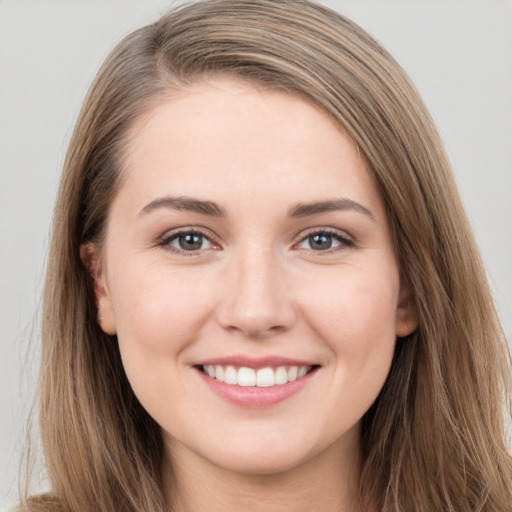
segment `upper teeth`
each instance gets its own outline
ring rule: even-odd
[[[249,387],[267,387],[285,384],[296,380],[306,375],[311,368],[310,366],[282,366],[274,368],[267,367],[256,370],[246,367],[235,368],[234,366],[210,365],[203,365],[203,371],[211,377],[221,382],[228,384]]]

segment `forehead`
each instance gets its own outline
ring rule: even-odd
[[[268,194],[269,189],[280,191],[283,200],[295,193],[302,195],[301,200],[315,200],[317,195],[334,195],[337,189],[350,191],[371,201],[378,201],[376,188],[357,147],[341,127],[318,106],[302,97],[230,79],[217,79],[198,83],[164,99],[136,121],[131,132],[125,160],[125,185],[132,187],[148,200],[159,191],[183,195],[222,195],[223,188],[237,186],[240,197],[250,198],[259,193]]]

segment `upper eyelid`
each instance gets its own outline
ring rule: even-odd
[[[305,232],[301,233],[300,237],[297,241],[293,243],[292,248],[299,251],[305,251],[319,257],[323,256],[327,257],[329,255],[338,254],[342,251],[357,247],[357,243],[354,237],[342,230],[324,227],[325,228],[312,228]],[[339,245],[322,250],[318,250],[298,247],[299,245],[313,235],[323,233],[338,239]]]
[[[349,240],[354,243],[356,242],[356,238],[344,230],[339,229],[330,227],[313,227],[308,229],[301,232],[297,238],[299,242],[310,236],[314,234],[321,233],[325,233],[330,235],[334,235],[346,240]]]
[[[201,227],[197,226],[185,226],[171,229],[166,231],[161,235],[158,238],[162,240],[178,236],[184,234],[188,234],[192,233],[195,234],[199,234],[207,238],[211,239],[215,239],[217,238],[211,231]]]
[[[217,236],[208,229],[197,226],[182,226],[167,231],[157,239],[159,243],[163,243],[184,234],[194,233],[202,235],[215,245],[221,246],[222,245],[218,236]],[[354,237],[344,230],[326,226],[315,226],[304,230],[295,237],[295,240],[292,245],[294,246],[301,242],[306,238],[317,233],[324,233],[338,237],[343,240],[349,241],[354,244],[358,241]]]
[[[166,245],[172,240],[182,235],[189,234],[198,234],[204,237],[210,241],[213,245],[220,246],[220,242],[217,236],[216,236],[210,231],[200,227],[196,226],[189,226],[185,227],[175,228],[174,229],[167,231],[162,235],[157,238],[158,245]],[[195,251],[189,251],[192,252],[197,252]]]

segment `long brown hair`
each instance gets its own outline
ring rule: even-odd
[[[377,400],[363,418],[361,493],[363,503],[376,503],[380,511],[509,512],[512,501],[512,462],[507,450],[504,416],[511,395],[508,352],[488,287],[483,266],[457,192],[445,152],[429,114],[403,70],[383,48],[358,26],[335,12],[305,0],[208,0],[181,7],[125,38],[105,61],[84,103],[68,151],[56,206],[44,297],[43,350],[40,390],[40,427],[52,492],[23,502],[21,508],[78,512],[105,510],[144,512],[163,510],[160,474],[163,452],[159,427],[138,403],[125,377],[115,336],[105,335],[98,326],[90,279],[80,260],[80,245],[89,242],[101,245],[111,202],[122,183],[123,156],[134,121],[171,91],[208,76],[228,75],[308,98],[325,110],[353,138],[379,188],[391,223],[401,276],[413,287],[420,325],[411,336],[397,341],[391,372]]]

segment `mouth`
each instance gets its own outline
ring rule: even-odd
[[[203,364],[195,367],[210,378],[217,381],[231,386],[264,388],[280,386],[300,380],[317,369],[319,365],[293,365],[269,366],[256,369],[245,366],[241,366],[213,364]]]

